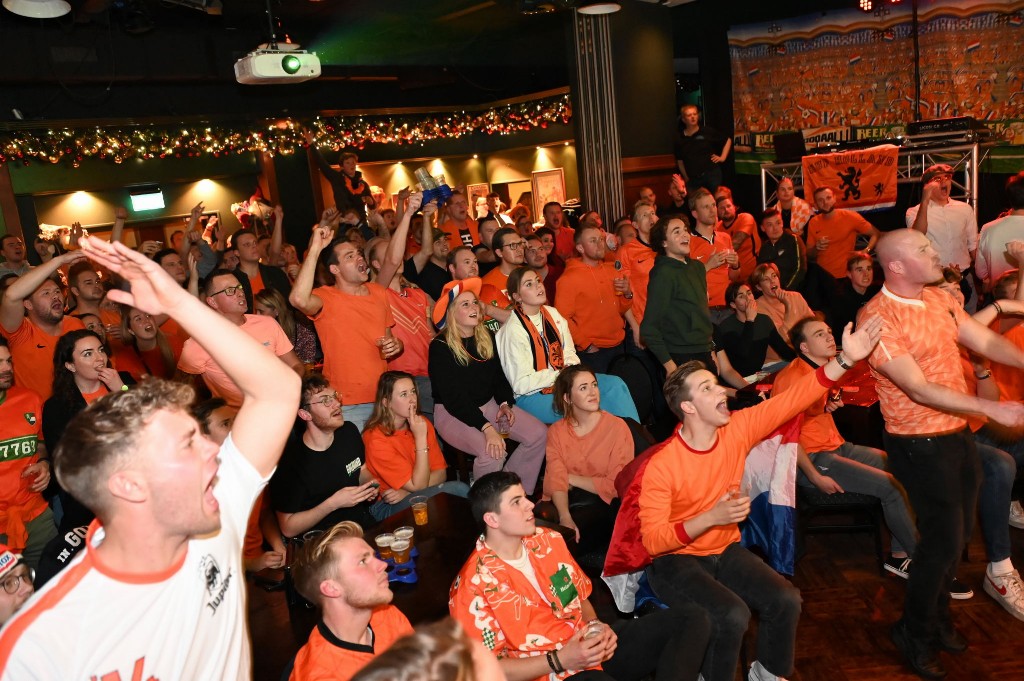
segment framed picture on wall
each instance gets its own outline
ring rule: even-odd
[[[542,209],[545,204],[552,202],[565,203],[566,198],[565,191],[564,171],[562,167],[548,170],[536,171],[532,172],[532,187],[534,206],[534,218],[538,221],[543,219]]]
[[[486,208],[482,215],[477,213],[477,205],[479,197],[485,198],[490,191],[489,183],[476,183],[467,185],[466,189],[468,202],[470,209],[470,215],[479,218],[486,214]]]

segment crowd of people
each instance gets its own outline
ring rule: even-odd
[[[349,153],[336,171],[312,148],[336,196],[304,244],[285,244],[279,205],[271,234],[205,225],[200,203],[170,249],[126,247],[117,228],[110,242],[83,235],[74,248],[31,266],[19,236],[4,235],[0,313],[0,585],[0,678],[250,678],[244,603],[246,577],[274,589],[286,575],[323,616],[289,670],[290,679],[396,678],[395,665],[476,670],[458,678],[559,679],[733,679],[752,610],[761,618],[749,679],[763,681],[793,673],[800,591],[738,542],[752,500],[737,487],[750,449],[781,424],[802,413],[797,483],[828,493],[859,492],[880,498],[893,541],[885,569],[908,580],[904,615],[891,637],[917,674],[936,679],[946,674],[938,651],[962,652],[968,646],[950,618],[949,598],[970,598],[972,589],[956,580],[957,561],[978,513],[989,558],[983,589],[1013,616],[1024,621],[1024,587],[1010,559],[1010,526],[1024,527],[1024,512],[1012,496],[1024,424],[1024,285],[1024,172],[1007,182],[1008,214],[978,232],[973,210],[949,197],[953,168],[937,165],[924,172],[921,204],[907,213],[907,228],[882,234],[863,216],[840,208],[828,187],[802,200],[788,178],[760,220],[742,210],[714,171],[730,150],[707,129],[707,139],[684,148],[664,206],[650,187],[611,230],[594,210],[572,225],[559,203],[549,203],[536,224],[524,205],[505,212],[496,194],[486,197],[475,220],[460,189],[441,206],[404,190],[394,211],[383,216]],[[451,621],[417,633],[391,600],[384,564],[362,537],[376,523],[409,507],[412,499],[441,493],[467,497],[481,536],[451,588]],[[628,515],[637,525],[627,541],[650,557],[649,585],[667,608],[638,618],[601,623],[588,599],[593,585],[576,559],[622,542],[614,528]],[[842,438],[832,417],[844,404],[836,382],[861,359],[869,364],[885,424],[884,451]],[[737,411],[744,388],[777,371],[770,399]],[[646,396],[627,386],[624,369],[641,371],[656,390]],[[571,538],[535,524],[539,503]],[[449,473],[458,455],[473,460],[468,481]],[[667,439],[639,457],[647,441],[664,426]]]

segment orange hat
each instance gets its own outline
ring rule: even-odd
[[[444,329],[447,310],[451,303],[461,294],[468,291],[480,296],[482,284],[481,279],[476,277],[463,280],[454,280],[447,283],[443,288],[441,294],[435,304],[432,316],[432,320],[436,328],[440,331]]]

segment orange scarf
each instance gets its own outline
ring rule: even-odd
[[[543,335],[539,333],[537,328],[529,318],[518,308],[513,309],[513,313],[530,336],[535,371],[540,371],[550,367],[560,371],[564,367],[563,345],[556,326],[546,307],[541,306]],[[553,386],[540,391],[544,394],[549,394],[553,392]]]

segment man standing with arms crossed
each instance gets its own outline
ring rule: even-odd
[[[957,344],[999,363],[1024,369],[1024,354],[1008,341],[971,318],[952,297],[929,284],[943,277],[940,258],[925,235],[916,230],[895,230],[878,241],[878,256],[886,278],[881,292],[860,310],[859,322],[882,320],[881,339],[869,358],[886,426],[884,440],[892,473],[905,488],[916,515],[920,540],[913,556],[914,568],[909,577],[903,617],[892,628],[892,639],[917,674],[927,679],[940,679],[947,675],[936,651],[964,652],[968,642],[954,629],[949,608],[949,591],[967,534],[973,526],[980,479],[980,461],[963,414],[987,416],[991,421],[1015,428],[1024,425],[1024,405],[1012,402],[995,402],[968,395]]]
[[[186,292],[157,264],[122,245],[85,236],[82,248],[96,263],[125,278],[131,291],[111,291],[111,299],[153,315],[168,314],[210,352],[243,393],[244,399],[230,436],[220,448],[203,435],[187,409],[194,395],[188,387],[153,378],[133,389],[100,399],[69,425],[55,454],[56,473],[62,484],[98,514],[89,530],[86,550],[21,609],[0,634],[0,676],[3,680],[92,678],[251,679],[251,659],[245,621],[244,578],[239,574],[245,528],[253,501],[272,473],[292,425],[299,396],[299,377],[248,335]]]

